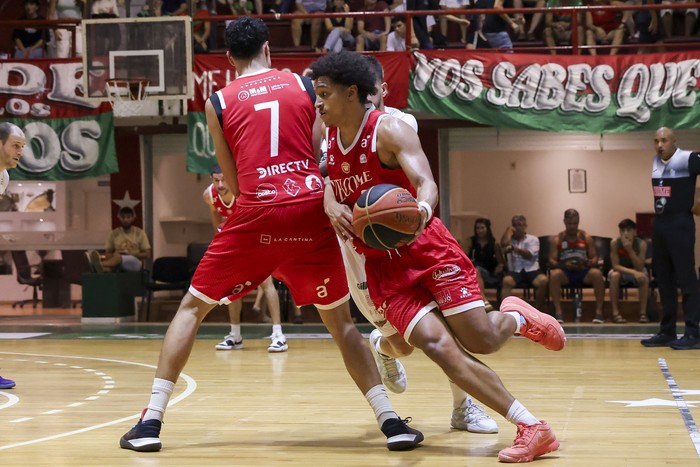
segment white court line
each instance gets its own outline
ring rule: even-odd
[[[8,445],[0,446],[0,451],[4,450],[38,443],[53,440],[102,428],[122,423],[131,420],[139,418],[141,414],[140,412],[122,418],[91,426],[67,432]],[[158,368],[154,365],[120,360],[78,356],[39,354],[8,352],[0,352],[0,354],[59,358],[80,359],[123,364],[129,365],[140,366],[153,369]],[[192,394],[197,389],[197,384],[195,380],[185,373],[181,373],[180,377],[186,382],[187,386],[183,392],[169,402],[168,407],[176,404]]]
[[[7,408],[19,402],[19,398],[13,394],[2,391],[0,391],[0,396],[4,396],[9,400],[0,406],[0,410]]]
[[[664,358],[659,358],[658,363],[663,376],[672,394],[692,442],[698,456],[700,458],[700,433],[689,409],[688,403],[684,400],[682,391],[680,391],[675,380],[671,374],[666,361]]]

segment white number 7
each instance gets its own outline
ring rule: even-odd
[[[270,126],[270,157],[274,157],[278,156],[279,144],[279,102],[276,100],[273,101],[265,102],[254,105],[255,111],[270,109],[271,113]]]

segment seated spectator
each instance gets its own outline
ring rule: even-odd
[[[686,10],[678,9],[675,10],[665,9],[660,10],[665,38],[671,37],[675,35],[679,35],[680,31],[674,31],[673,24],[673,17],[677,15],[682,15],[684,18],[683,24],[684,24],[683,36],[690,36],[693,34],[698,16],[698,8],[691,8]],[[663,0],[661,4],[676,4],[695,3],[695,0]]]
[[[101,257],[96,250],[89,251],[88,256],[91,266],[95,272],[110,271],[118,271],[135,272],[141,270],[144,262],[151,255],[151,247],[148,238],[143,230],[132,225],[136,217],[132,207],[122,207],[119,211],[118,216],[121,226],[111,232],[106,242],[105,255]]]
[[[75,48],[75,56],[82,56],[82,30],[79,24],[73,29],[64,29],[59,28],[50,30],[50,41],[48,49],[48,56],[55,58],[67,58],[72,57],[73,43]],[[50,0],[47,15],[47,19],[61,19],[82,20],[84,13],[84,2],[81,0]],[[75,37],[73,37],[73,30],[75,31]]]
[[[506,229],[501,239],[501,244],[506,259],[507,271],[504,276],[502,286],[502,297],[510,296],[513,287],[531,287],[535,289],[535,307],[540,310],[544,310],[548,291],[548,277],[540,270],[539,259],[540,242],[536,236],[527,233],[527,222],[525,216],[517,215],[512,218],[511,226]]]
[[[194,42],[194,48],[193,50],[195,54],[207,53],[209,49],[208,41],[211,33],[211,22],[205,19],[211,18],[211,14],[208,8],[206,0],[192,0],[193,5],[192,38]]]
[[[460,40],[463,44],[467,44],[467,29],[470,24],[470,20],[467,19],[465,15],[454,15],[451,14],[440,16],[441,34],[446,37],[448,36],[448,22],[453,22],[459,25],[461,33]],[[471,4],[471,0],[439,0],[439,8],[446,11],[453,10],[461,10],[470,8]]]
[[[15,51],[14,58],[19,59],[33,59],[44,58],[45,54],[44,47],[46,42],[47,34],[46,30],[33,26],[20,29],[18,28],[13,30],[12,38],[15,45]],[[38,14],[39,8],[39,0],[24,0],[25,15],[19,18],[21,20],[44,20],[45,18]]]
[[[291,30],[294,47],[298,47],[301,45],[302,29],[302,25],[311,23],[311,48],[315,50],[318,46],[321,31],[321,27],[324,21],[324,18],[315,18],[311,19],[293,19],[291,22]],[[322,13],[326,11],[326,0],[296,0],[294,13],[303,14]]]
[[[572,18],[571,14],[554,12],[545,14],[544,40],[547,46],[550,47],[550,53],[556,55],[556,46],[565,43],[571,43],[572,37],[572,30],[571,26]],[[546,7],[553,8],[569,6],[582,6],[581,0],[547,0]],[[584,39],[581,14],[579,13],[577,33],[580,42]]]
[[[543,13],[540,12],[532,14],[529,25],[525,34],[525,30],[526,20],[524,15],[520,14],[516,15],[516,20],[521,26],[517,36],[517,40],[524,40],[533,41],[537,40],[536,32],[543,18]],[[545,0],[514,0],[514,8],[524,8],[526,2],[531,7],[541,8],[545,7]]]
[[[604,277],[598,266],[598,258],[596,248],[592,237],[584,231],[579,229],[579,213],[574,209],[567,209],[564,214],[565,230],[559,233],[551,242],[549,258],[550,274],[550,296],[554,305],[556,319],[563,323],[563,315],[561,306],[562,286],[567,285],[574,287],[581,287],[585,284],[593,286],[596,303],[594,323],[604,323],[603,308],[605,289]]]
[[[391,22],[392,26],[392,31],[387,38],[387,51],[406,51],[406,21],[404,16],[398,16],[392,18]],[[418,42],[413,35],[413,39],[411,42],[412,46],[416,47],[418,46]]]
[[[662,38],[659,27],[658,10],[651,10],[645,9],[643,10],[626,10],[624,20],[632,38],[636,39],[639,45],[638,54],[648,53],[656,51],[658,52],[663,51],[659,48],[652,48],[646,44],[661,44]],[[655,4],[654,0],[629,0],[625,3],[632,5],[642,5]]]
[[[625,23],[622,17],[622,13],[618,11],[608,10],[595,10],[586,12],[585,21],[586,37],[587,45],[591,46],[607,44],[611,44],[610,55],[616,55],[619,50],[619,46],[623,41],[625,30]],[[593,0],[591,5],[622,5],[621,2],[606,0]],[[597,55],[597,49],[589,49],[590,55]]]
[[[639,287],[639,302],[640,306],[639,319],[640,324],[649,322],[647,315],[647,306],[649,287],[649,279],[645,266],[647,247],[646,241],[637,236],[636,223],[630,219],[625,219],[618,224],[620,236],[611,242],[611,262],[612,268],[608,275],[610,286],[610,294],[612,305],[612,319],[614,323],[625,323],[626,321],[619,312],[619,302],[620,286],[629,284]]]
[[[477,218],[474,224],[474,235],[467,239],[464,250],[466,251],[477,272],[477,279],[482,295],[486,286],[493,287],[499,287],[500,285],[504,268],[504,262],[501,247],[496,241],[491,228],[491,220],[484,218]],[[489,311],[493,310],[493,306],[484,298],[485,308]]]
[[[343,17],[341,18],[325,18],[324,22],[326,30],[328,33],[323,48],[319,51],[325,53],[330,51],[335,52],[339,52],[345,48],[354,48],[355,43],[355,39],[352,33],[353,23],[354,21],[352,17]],[[350,8],[345,0],[333,0],[329,12],[344,13],[350,12]]]
[[[510,30],[517,34],[520,29],[520,25],[515,18],[511,18],[507,13],[497,15],[493,14],[486,15],[482,25],[482,32],[486,38],[490,47],[496,49],[512,49],[512,42],[510,38],[509,31]],[[513,8],[513,0],[477,0],[477,8],[491,8],[503,10]]]
[[[386,47],[387,37],[391,30],[391,21],[390,16],[381,17],[379,16],[371,17],[358,17],[357,24],[356,51],[385,51]],[[366,0],[362,12],[389,12],[389,7],[387,3],[382,0]]]

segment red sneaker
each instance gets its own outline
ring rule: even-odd
[[[532,462],[534,458],[557,450],[560,445],[547,422],[542,421],[538,424],[528,426],[521,423],[517,425],[517,433],[513,445],[500,451],[498,457],[501,462],[509,463]]]
[[[564,348],[566,341],[566,336],[564,330],[555,318],[536,309],[523,300],[517,297],[510,296],[501,301],[500,312],[507,312],[514,311],[519,313],[524,317],[526,322],[519,331],[521,335],[531,340],[540,344],[549,350],[559,351]]]

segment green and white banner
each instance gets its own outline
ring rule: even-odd
[[[700,127],[700,105],[698,101],[700,69],[700,51],[642,55],[602,56],[565,56],[510,54],[452,50],[448,51],[413,51],[413,62],[409,89],[408,108],[414,111],[427,112],[446,117],[469,120],[488,126],[564,132],[605,133],[650,130],[665,126],[677,129]]]
[[[8,121],[22,127],[28,141],[19,165],[12,173],[12,180],[66,180],[86,178],[117,172],[118,168],[114,141],[113,118],[110,104],[88,101],[82,98],[82,62],[75,60],[62,60],[56,61],[37,60],[33,61],[0,61],[0,121]]]

